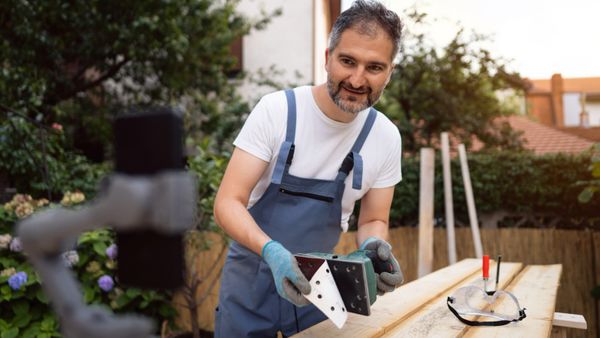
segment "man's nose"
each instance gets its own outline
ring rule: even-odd
[[[366,80],[364,72],[365,72],[364,67],[358,67],[353,70],[353,71],[348,80],[348,83],[354,88],[359,88],[363,87],[366,83]]]

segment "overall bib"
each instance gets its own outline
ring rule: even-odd
[[[330,253],[339,240],[342,208],[341,204],[347,175],[354,168],[353,185],[354,189],[360,189],[362,178],[362,160],[359,153],[376,117],[376,110],[371,109],[361,131],[350,152],[343,162],[335,180],[310,179],[298,177],[288,174],[293,157],[296,120],[296,110],[295,97],[292,90],[287,90],[288,118],[287,122],[286,139],[281,147],[270,185],[262,196],[249,210],[254,219],[264,232],[293,253],[321,252]],[[278,295],[270,268],[262,258],[239,243],[232,241],[222,273],[219,303],[215,315],[215,338],[258,337],[275,337],[280,330],[284,336],[290,336],[327,318],[312,304],[302,307],[297,307]]]

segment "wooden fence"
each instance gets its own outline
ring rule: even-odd
[[[568,337],[597,337],[600,319],[599,302],[593,299],[591,291],[595,285],[600,285],[600,232],[583,230],[532,229],[514,228],[505,229],[480,229],[484,252],[492,257],[501,254],[505,262],[522,262],[526,264],[563,264],[563,271],[558,296],[556,311],[581,314],[585,317],[588,323],[588,331],[572,330],[568,332]],[[205,298],[197,313],[200,327],[206,330],[213,331],[214,311],[218,301],[218,275],[224,260],[224,255],[219,257],[223,242],[217,234],[205,234],[205,239],[212,244],[210,250],[196,252],[195,267],[203,281],[196,295],[197,300]],[[407,282],[417,278],[417,256],[418,228],[403,227],[390,229],[390,242],[403,270]],[[446,235],[444,229],[434,229],[434,271],[448,264]],[[456,228],[457,259],[474,257],[474,249],[470,228]],[[181,293],[173,298],[179,313],[177,324],[184,329],[190,329],[190,312],[181,305],[186,303]],[[356,249],[354,233],[345,233],[336,247],[336,253],[348,253]],[[208,273],[207,268],[218,259],[217,268]]]

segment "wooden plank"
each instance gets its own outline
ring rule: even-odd
[[[481,265],[480,260],[474,259],[465,259],[453,265],[434,272],[422,278],[407,284],[383,296],[379,296],[371,308],[372,312],[370,317],[351,314],[343,328],[339,329],[329,320],[320,323],[292,337],[334,337],[355,338],[378,337],[418,310],[421,306],[432,299],[444,295],[455,285],[470,277],[480,269]]]
[[[444,195],[445,206],[446,226],[448,253],[448,260],[449,264],[455,264],[457,260],[454,221],[452,185],[449,143],[449,137],[447,132],[443,132],[441,135],[441,143],[442,161],[443,173]]]
[[[383,330],[381,327],[368,323],[361,319],[365,316],[349,313],[348,319],[342,329],[338,329],[329,319],[291,337],[295,338],[299,337],[306,338],[327,338],[366,337],[374,338],[380,336]]]
[[[594,261],[595,278],[595,282],[592,286],[600,286],[600,231],[592,231],[592,245]],[[594,326],[593,319],[591,325],[592,333],[600,334],[600,299],[595,299],[596,317],[596,322]]]
[[[418,278],[422,277],[430,273],[433,269],[433,229],[434,207],[434,175],[435,153],[432,148],[421,148],[420,155],[420,189],[419,212],[419,225],[418,268]]]
[[[597,300],[591,297],[590,291],[596,284],[594,278],[594,266],[598,266],[599,261],[594,261],[594,248],[600,248],[600,241],[594,246],[591,239],[592,231],[586,230],[542,229],[511,228],[494,229],[481,229],[483,245],[487,252],[494,254],[502,254],[505,260],[521,262],[527,265],[563,264],[561,279],[555,311],[582,314],[588,321],[588,327],[587,332],[574,329],[567,329],[569,337],[575,338],[594,337],[599,337],[597,315],[596,304]],[[457,231],[457,243],[461,243],[459,238],[465,238],[461,231],[465,229],[460,227]],[[464,255],[467,248],[457,247],[459,256]]]
[[[559,263],[554,265],[533,265],[527,266],[524,270],[509,286],[507,290],[513,293],[518,300],[521,306],[526,308],[526,312],[527,318],[520,322],[513,324],[497,327],[470,328],[466,333],[464,337],[474,338],[481,337],[549,337],[552,330],[552,320],[554,315],[556,299],[562,267]]]
[[[467,160],[467,156],[464,144],[460,144],[458,147],[462,174],[465,191],[465,195],[467,202],[468,212],[475,250],[475,256],[480,259],[483,255],[482,243],[479,230],[479,226],[474,199],[468,164]]]
[[[550,338],[566,338],[568,337],[566,328],[562,327],[553,327],[551,333]]]
[[[478,272],[466,281],[455,286],[444,294],[425,305],[417,312],[392,329],[383,336],[387,338],[396,337],[455,337],[460,336],[466,332],[469,328],[458,320],[449,310],[446,303],[447,297],[451,295],[457,289],[464,286],[474,284],[479,286],[483,285],[481,277],[481,273]],[[522,263],[502,263],[499,284],[499,288],[504,288],[522,270]],[[483,299],[477,303],[472,303],[473,306],[479,306],[483,309],[486,308],[487,302]],[[490,285],[487,287],[494,287]]]
[[[555,312],[553,317],[552,324],[553,326],[557,326],[571,328],[581,329],[586,330],[587,328],[587,323],[585,319],[582,315],[565,313]]]

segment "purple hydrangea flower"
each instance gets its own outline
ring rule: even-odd
[[[113,289],[114,283],[113,278],[107,275],[102,275],[98,280],[98,284],[101,289],[106,292],[108,292]]]
[[[110,259],[114,260],[117,258],[118,250],[116,244],[112,244],[105,250],[106,254]]]
[[[9,247],[11,251],[16,252],[21,252],[22,250],[22,246],[21,241],[18,237],[14,237],[10,243],[10,245]]]
[[[9,286],[14,290],[19,290],[27,281],[28,277],[26,273],[21,271],[16,273],[9,278],[8,281]]]

